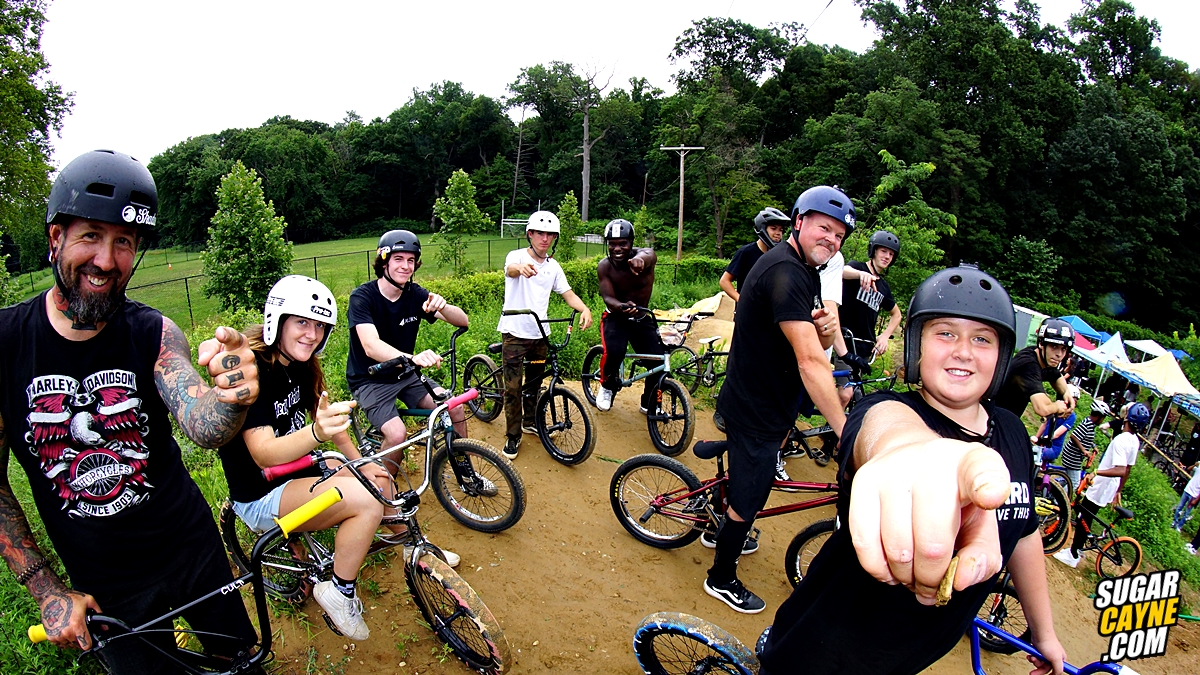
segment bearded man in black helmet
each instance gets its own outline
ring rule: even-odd
[[[47,212],[48,251],[56,285],[34,298],[0,310],[0,556],[37,602],[49,641],[63,647],[92,648],[92,640],[84,621],[90,609],[136,626],[181,606],[233,580],[209,506],[184,467],[167,415],[173,414],[182,432],[201,447],[218,448],[239,432],[247,409],[259,394],[255,360],[242,333],[222,326],[199,349],[199,361],[215,383],[209,388],[192,366],[190,347],[181,330],[158,311],[125,298],[139,244],[154,228],[158,197],[152,176],[136,159],[113,151],[93,151],[76,158],[61,171],[51,190]],[[197,633],[209,653],[233,655],[255,643],[257,637],[237,593],[208,599],[182,614],[194,630],[218,633],[221,637]],[[70,578],[70,588],[56,575],[36,544],[7,478],[10,451],[24,469],[49,537]],[[162,655],[138,640],[112,642],[98,654],[112,673],[153,673],[173,671]],[[155,640],[173,644],[169,624]]]

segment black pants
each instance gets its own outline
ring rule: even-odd
[[[181,552],[180,563],[172,575],[155,584],[138,586],[135,592],[93,594],[105,615],[119,619],[131,627],[136,627],[200,597],[234,580],[214,523],[208,522],[212,535],[206,538],[206,545],[197,550]],[[231,657],[255,644],[257,636],[239,592],[217,595],[183,613],[183,617],[192,629],[233,636],[237,639],[200,635],[199,638],[207,654]],[[180,668],[137,638],[116,640],[97,653],[112,675],[136,675],[180,672]],[[146,638],[169,651],[175,646],[173,632],[154,633]],[[164,622],[156,628],[171,629],[171,622]]]
[[[644,315],[637,318],[627,318],[626,316],[605,311],[601,318],[601,333],[604,351],[601,363],[602,385],[615,393],[622,387],[620,368],[630,344],[636,353],[651,355],[664,355],[665,351],[658,333],[657,323],[652,316]],[[642,407],[650,408],[663,375],[661,371],[645,377],[645,386],[641,400]],[[649,370],[662,365],[659,361],[648,361],[641,364]]]
[[[1093,520],[1103,507],[1096,504],[1084,496],[1081,501],[1078,516],[1075,523],[1075,530],[1071,547],[1072,555],[1079,556],[1082,548],[1086,542],[1088,533]]]

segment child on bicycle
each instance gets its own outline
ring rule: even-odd
[[[1015,339],[1015,317],[1008,294],[996,280],[974,267],[963,266],[939,271],[921,284],[911,300],[905,335],[906,382],[921,386],[912,392],[881,391],[865,397],[849,414],[839,444],[839,526],[813,561],[802,583],[779,609],[762,653],[762,674],[802,671],[806,673],[919,673],[952,649],[970,626],[1005,564],[1010,570],[1037,647],[1049,662],[1035,661],[1035,674],[1062,673],[1064,654],[1053,627],[1038,524],[1032,505],[1033,461],[1026,429],[1015,415],[990,403],[1002,381]],[[954,557],[958,560],[950,594],[940,587]]]
[[[262,532],[273,526],[273,519],[288,514],[315,496],[335,487],[342,491],[343,499],[304,525],[302,530],[320,530],[336,526],[333,580],[319,583],[313,590],[314,597],[339,631],[352,640],[366,640],[371,633],[362,618],[362,605],[356,596],[355,580],[378,527],[389,522],[383,505],[353,476],[340,473],[309,492],[320,472],[316,467],[267,482],[260,470],[299,459],[329,440],[348,458],[359,458],[359,452],[346,431],[354,402],[329,402],[319,358],[337,321],[337,304],[326,285],[305,276],[293,275],[280,279],[270,291],[265,307],[263,324],[248,327],[246,333],[259,370],[260,395],[248,412],[241,432],[219,450],[235,512],[253,531]],[[391,478],[382,466],[367,464],[360,468],[389,498],[393,494]],[[458,563],[458,556],[444,551],[452,565]]]
[[[1120,506],[1120,492],[1129,474],[1130,467],[1135,463],[1140,449],[1140,441],[1137,435],[1146,429],[1150,422],[1151,413],[1143,403],[1132,403],[1126,413],[1121,433],[1115,436],[1104,453],[1094,478],[1081,501],[1076,519],[1074,536],[1070,547],[1055,554],[1054,558],[1071,567],[1076,567],[1081,560],[1081,550],[1086,543],[1092,521],[1102,508],[1111,503]]]
[[[537,389],[522,391],[523,377],[530,383],[539,382],[545,369],[548,344],[537,324],[538,318],[546,319],[551,291],[559,293],[568,305],[581,313],[581,330],[588,330],[592,321],[591,311],[572,290],[561,266],[552,256],[561,230],[556,214],[540,210],[530,216],[526,228],[528,247],[510,252],[505,259],[505,296],[503,310],[531,309],[538,315],[501,316],[497,329],[502,335],[503,370],[505,387],[504,404],[506,423],[506,442],[502,453],[510,460],[517,458],[522,432],[536,435],[534,419]],[[530,362],[521,370],[527,358]]]

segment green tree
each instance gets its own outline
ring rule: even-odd
[[[434,234],[432,241],[440,243],[435,259],[440,267],[450,266],[455,276],[465,276],[471,273],[473,265],[466,255],[466,242],[463,237],[478,234],[490,224],[486,215],[480,211],[475,201],[476,190],[467,173],[459,168],[452,173],[447,184],[445,195],[434,202],[433,210],[436,218],[442,222],[442,227]]]
[[[221,310],[262,308],[271,286],[283,276],[292,273],[293,252],[291,243],[284,240],[285,221],[282,216],[276,216],[273,204],[263,198],[262,179],[237,160],[232,170],[222,181],[217,193],[217,211],[213,217],[206,249],[201,255],[203,270],[207,277],[203,289],[206,295],[218,299]]]
[[[583,234],[583,223],[578,210],[578,202],[573,191],[568,191],[561,201],[556,214],[560,223],[560,234],[555,255],[556,259],[562,263],[576,258],[576,242],[575,238]]]
[[[1062,257],[1055,253],[1046,241],[1029,239],[1023,235],[1017,235],[1010,243],[1005,255],[995,266],[995,274],[1012,296],[1036,302],[1057,302],[1067,307],[1077,307],[1079,296],[1075,293],[1073,300],[1063,298],[1064,285],[1058,283],[1056,274],[1063,261]]]

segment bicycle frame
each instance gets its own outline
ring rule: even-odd
[[[542,319],[538,318],[533,310],[527,309],[502,310],[502,316],[527,315],[534,315],[542,339],[546,341],[548,347],[546,359],[532,361],[527,358],[523,360],[523,365],[546,363],[549,367],[549,372],[544,371],[536,381],[526,381],[523,386],[524,389],[540,388],[542,382],[549,376],[551,381],[549,387],[552,389],[562,382],[561,371],[557,357],[558,352],[566,347],[570,343],[574,321],[579,312],[574,309],[568,317]],[[561,343],[551,340],[543,324],[550,323],[563,323],[567,323],[565,338]]]
[[[987,675],[982,666],[979,637],[979,631],[984,630],[1012,646],[1038,658],[1044,660],[1042,654],[1033,646],[1006,632],[987,623],[979,618],[975,618],[969,632],[971,651],[972,667],[975,675]],[[1089,675],[1095,673],[1106,673],[1114,675],[1138,675],[1135,671],[1123,665],[1103,662],[1094,662],[1081,667],[1077,667],[1064,662],[1064,674],[1069,675]]]

